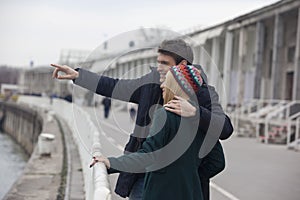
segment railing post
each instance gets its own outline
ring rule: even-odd
[[[295,133],[295,140],[299,139],[299,135],[300,123],[300,118],[299,116],[296,120],[296,123],[295,130],[296,128]]]
[[[291,119],[288,119],[287,128],[287,143],[285,144],[289,145],[290,144],[291,130]]]
[[[293,103],[289,105],[287,111],[287,116],[285,117],[289,118],[290,114],[290,108],[293,104]]]
[[[260,125],[257,121],[256,124],[256,138],[258,142],[259,140],[259,127]]]
[[[267,117],[265,120],[265,142],[264,140],[265,144],[268,144],[269,134],[268,132],[269,126],[268,122],[269,124],[268,119]]]
[[[237,133],[239,131],[239,127],[238,127],[239,126],[239,110],[236,112],[236,115],[235,115],[235,125],[234,126],[235,126],[235,130],[237,130]],[[238,134],[239,134],[239,133]]]

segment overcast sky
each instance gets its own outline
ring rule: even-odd
[[[57,62],[62,49],[79,49],[91,51],[101,44],[105,40],[122,33],[140,28],[140,27],[151,28],[163,27],[176,31],[180,31],[199,26],[205,27],[217,24],[231,19],[238,16],[276,2],[276,0],[194,0],[187,0],[183,1],[175,0],[153,0],[149,1],[131,0],[88,0],[84,1],[58,0],[45,1],[31,0],[0,0],[0,65],[5,64],[13,66],[28,67],[30,60],[34,61],[35,66],[40,65],[44,65]]]

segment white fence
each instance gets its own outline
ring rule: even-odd
[[[86,197],[89,200],[93,199],[110,200],[111,198],[111,193],[106,168],[103,163],[98,163],[91,169],[88,167],[91,162],[93,153],[101,153],[98,148],[92,148],[100,145],[99,137],[99,133],[96,127],[93,123],[89,115],[85,111],[75,104],[73,104],[61,99],[53,99],[52,106],[50,103],[50,99],[46,98],[30,96],[20,96],[17,102],[36,106],[42,109],[53,110],[59,117],[64,119],[67,123],[72,133],[75,142],[78,148],[79,153],[83,171],[84,181],[84,186]]]
[[[276,138],[272,135],[280,135],[286,137],[286,144],[288,145],[292,142],[291,137],[293,132],[295,140],[299,139],[300,105],[299,101],[273,100],[268,100],[254,99],[244,104],[233,112],[231,114],[232,119],[234,123],[235,130],[237,130],[239,135],[243,135],[245,130],[249,130],[249,127],[255,127],[255,130],[254,130],[256,138],[263,138],[264,143],[268,143],[270,138]],[[278,139],[282,140],[285,138],[280,138]],[[252,136],[254,135],[252,132]]]

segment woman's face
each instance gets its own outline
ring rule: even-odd
[[[173,99],[174,98],[174,94],[170,89],[170,84],[173,84],[170,82],[172,78],[172,74],[169,72],[167,72],[165,81],[161,84],[162,94],[164,100],[164,104]]]
[[[169,70],[166,74],[166,76],[165,81],[161,84],[162,94],[164,100],[164,104],[168,103],[170,100],[174,99],[175,94],[187,100],[189,99],[189,96],[183,91],[178,83],[175,79],[171,72]]]
[[[164,100],[166,99],[166,89],[165,82],[163,82],[160,87],[161,87],[162,91],[162,95]]]

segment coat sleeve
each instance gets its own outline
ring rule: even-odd
[[[209,186],[210,178],[211,178],[221,172],[225,167],[225,162],[224,153],[221,145],[219,141],[217,143],[212,150],[207,156],[202,159],[202,162],[198,170],[199,177],[201,181],[201,187],[203,194],[203,196],[205,200],[209,200],[210,199],[209,190]]]
[[[225,169],[225,159],[223,150],[220,142],[218,141],[216,144],[207,156],[203,158],[202,162],[199,168],[198,167],[198,171],[200,178],[209,179],[216,175]]]
[[[79,77],[77,79],[73,80],[75,84],[87,89],[100,95],[128,102],[139,103],[141,98],[140,94],[141,88],[147,84],[152,84],[150,83],[156,80],[153,80],[153,75],[154,77],[153,71],[139,78],[135,79],[116,79],[104,76],[102,76],[84,69],[80,68],[76,69],[79,73]]]
[[[166,139],[170,133],[169,128],[169,117],[165,118],[166,114],[165,109],[159,109],[155,114],[153,123],[151,127],[150,134],[142,145],[142,148],[138,151],[134,153],[126,154],[116,158],[114,157],[110,157],[108,158],[112,167],[108,171],[108,173],[124,172],[137,173],[142,173],[146,172],[148,167],[150,169],[152,165],[156,162],[157,158],[157,154],[152,154],[157,150],[161,149],[166,143]],[[164,126],[160,129],[162,121],[165,121]]]
[[[225,114],[219,102],[219,97],[217,93],[214,88],[215,87],[210,86],[206,86],[201,88],[201,89],[197,94],[198,105],[196,105],[198,113],[194,119],[195,123],[199,123],[199,129],[204,132],[210,134],[214,134],[212,135],[216,140],[219,139],[224,140],[228,138],[232,135],[233,131],[233,127],[229,117]],[[199,115],[200,119],[197,117]]]

